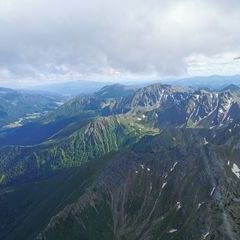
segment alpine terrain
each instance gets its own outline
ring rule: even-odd
[[[0,128],[0,239],[7,240],[71,240],[75,239],[88,240],[240,240],[240,88],[236,85],[230,85],[219,90],[204,88],[174,86],[157,83],[143,87],[128,87],[120,84],[108,85],[96,92],[77,96],[69,100],[63,97],[52,95],[48,97],[25,95],[6,89],[0,89],[0,114],[2,127],[21,117],[38,112],[42,113],[36,118],[31,118],[13,126]],[[20,113],[14,109],[16,96],[25,110]],[[29,108],[29,101],[38,101]]]

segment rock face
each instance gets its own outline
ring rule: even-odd
[[[133,96],[123,100],[119,105],[118,108],[120,112],[127,112],[141,116],[143,113],[153,122],[155,127],[163,128],[164,127],[193,127],[210,128],[217,127],[221,124],[222,125],[227,124],[239,118],[240,110],[240,96],[238,91],[230,91],[228,90],[217,92],[202,90],[194,91],[190,89],[175,88],[167,85],[154,85],[138,90]]]

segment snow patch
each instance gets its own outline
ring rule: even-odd
[[[205,203],[203,202],[202,202],[198,204],[198,209]]]
[[[171,173],[175,168],[178,163],[179,162],[175,162],[173,166],[170,170]]]
[[[204,145],[207,145],[209,143],[206,139],[205,137],[204,139]]]
[[[211,190],[210,196],[212,196],[216,188],[217,187],[213,187],[212,192]]]
[[[240,179],[240,170],[238,166],[234,163],[232,168],[232,172]]]
[[[195,97],[196,95],[197,100],[199,100],[200,95],[196,94]]]
[[[224,113],[224,111],[221,107],[221,109],[219,109],[219,113],[222,114]]]
[[[177,207],[177,210],[180,210],[181,208],[181,203],[179,202],[176,203]]]
[[[164,189],[164,188],[167,184],[167,182],[164,182],[162,186],[162,189]]]
[[[207,235],[208,237],[210,233],[208,231],[204,236],[203,234],[203,239],[206,239],[207,237]]]

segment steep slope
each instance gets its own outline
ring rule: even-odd
[[[83,114],[88,114],[94,116],[104,116],[111,115],[113,114],[112,109],[115,105],[117,101],[116,99],[104,99],[92,96],[79,96],[67,102],[49,115],[46,119],[44,119],[46,122],[53,121],[60,119],[73,117],[85,113]]]
[[[90,160],[94,160],[107,153],[118,150],[118,149],[132,144],[139,140],[143,136],[147,134],[153,134],[157,132],[137,123],[136,123],[130,118],[118,116],[118,117],[99,118],[92,120],[88,120],[84,123],[78,124],[71,124],[60,131],[47,141],[38,145],[28,146],[8,146],[0,148],[0,175],[1,183],[7,183],[18,177],[25,179],[48,174],[50,171],[70,167],[78,166]]]
[[[124,99],[118,104],[116,112],[120,112],[125,113],[130,111],[133,112],[141,111],[142,109],[144,112],[160,108],[166,106],[175,104],[180,102],[188,98],[190,93],[191,93],[191,89],[186,88],[174,87],[173,87],[169,85],[155,84],[140,89],[138,90],[133,94]]]
[[[152,85],[137,91],[134,96],[123,99],[117,106],[118,112],[124,112],[137,117],[141,121],[147,123],[151,126],[160,128],[171,127],[187,127],[210,128],[226,125],[235,120],[239,119],[240,113],[240,96],[238,92],[234,91],[226,91],[216,92],[204,90],[193,91],[190,89],[175,88],[167,85]]]
[[[233,121],[239,119],[240,113],[240,100],[239,96],[227,91],[216,93],[208,92],[204,91],[200,91],[193,94],[191,98],[185,106],[187,114],[187,126],[194,127],[203,127],[208,128],[217,127],[228,124]]]
[[[220,132],[213,135],[209,131],[189,129],[173,129],[164,131],[158,136],[144,139],[130,151],[119,153],[105,169],[92,186],[75,202],[67,206],[55,216],[51,220],[45,229],[36,239],[140,239],[156,240],[179,239],[238,240],[240,235],[239,227],[240,221],[240,212],[239,203],[240,193],[239,189],[240,181],[236,166],[240,166],[238,142],[232,145],[228,142],[230,138],[223,144],[219,145],[207,142],[211,140],[214,141],[214,135],[223,134]]]
[[[48,222],[54,214],[61,210],[64,206],[77,200],[95,180],[105,166],[109,161],[107,157],[100,160],[102,161],[90,162],[80,167],[72,168],[60,171],[52,176],[39,181],[30,182],[18,185],[14,185],[0,188],[0,224],[1,228],[0,235],[0,239],[19,240],[23,239],[28,240],[33,239]]]

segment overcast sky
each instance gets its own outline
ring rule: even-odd
[[[105,80],[161,78],[172,76],[178,77],[187,76],[219,74],[224,75],[240,74],[240,0],[117,0],[0,0],[0,85],[27,85],[84,79]]]

